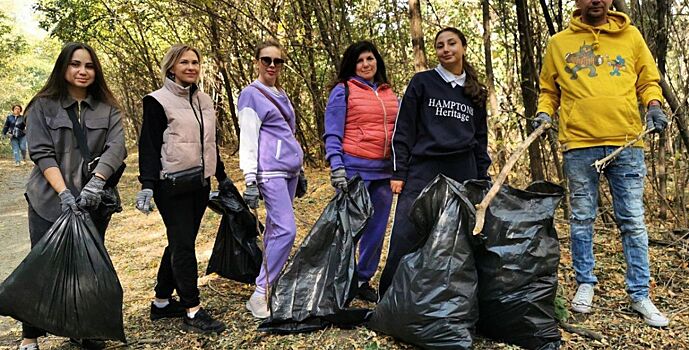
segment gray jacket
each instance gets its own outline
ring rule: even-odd
[[[84,174],[82,170],[84,162],[77,146],[77,141],[72,131],[72,124],[67,113],[67,108],[75,108],[80,112],[79,119],[85,133],[90,153],[94,157],[101,156],[95,171],[108,178],[119,168],[126,156],[124,133],[120,112],[117,108],[89,96],[78,105],[70,96],[59,101],[46,98],[39,98],[33,102],[27,112],[27,132],[28,148],[31,158],[36,165],[30,175],[27,185],[26,194],[30,204],[41,218],[53,222],[60,216],[60,207],[58,195],[53,189],[43,175],[44,170],[51,167],[58,167],[68,188],[77,197],[91,174]]]

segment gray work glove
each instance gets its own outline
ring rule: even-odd
[[[552,120],[550,116],[547,113],[543,112],[539,112],[533,120],[532,122],[532,126],[534,130],[541,126],[543,123],[547,123],[552,124]]]
[[[646,126],[647,130],[651,128],[655,128],[654,133],[662,133],[668,124],[668,120],[665,114],[662,109],[659,105],[653,105],[648,108],[646,115]]]
[[[299,175],[295,194],[297,198],[301,198],[306,194],[308,187],[308,183],[303,170],[302,168]]]
[[[91,178],[81,191],[80,196],[78,203],[79,207],[85,210],[92,210],[98,207],[101,201],[101,197],[103,193],[103,188],[106,181],[94,175]]]
[[[64,212],[70,210],[75,211],[73,212],[78,212],[79,210],[77,206],[75,197],[74,197],[69,189],[66,189],[61,192],[58,195],[60,199],[61,208],[62,212]]]
[[[348,190],[348,185],[346,176],[346,172],[344,168],[337,168],[339,169],[332,170],[331,173],[331,185],[336,189],[343,190],[341,191],[347,192]]]
[[[147,215],[151,213],[154,207],[153,203],[151,201],[153,197],[153,189],[142,189],[137,193],[136,198],[136,209]]]
[[[244,192],[243,198],[246,204],[252,209],[256,209],[258,206],[260,193],[257,185],[254,181],[253,183],[247,184],[246,188]]]

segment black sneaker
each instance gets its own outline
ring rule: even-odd
[[[361,300],[376,303],[378,300],[378,294],[376,290],[370,286],[368,282],[366,282],[359,286],[356,297],[357,298]]]
[[[70,343],[71,343],[85,349],[92,350],[97,350],[104,349],[106,346],[105,342],[101,340],[87,339],[80,339],[70,338]]]
[[[156,320],[164,318],[183,318],[186,314],[186,309],[182,306],[180,302],[173,298],[170,298],[168,305],[162,308],[156,307],[152,301],[150,311],[150,320]]]
[[[182,328],[187,331],[206,334],[213,333],[219,333],[223,332],[226,328],[225,324],[220,321],[214,319],[201,307],[196,313],[195,318],[190,318],[185,315],[183,322]]]

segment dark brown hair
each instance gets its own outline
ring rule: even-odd
[[[109,104],[112,106],[119,108],[119,104],[107,84],[104,77],[101,64],[93,48],[84,43],[72,42],[64,45],[56,61],[52,71],[46,83],[32,99],[26,108],[28,109],[37,98],[44,97],[55,100],[60,100],[69,96],[68,87],[68,83],[65,79],[65,75],[72,58],[74,52],[80,49],[86,50],[90,54],[93,64],[95,75],[93,83],[87,87],[87,93],[95,99]]]
[[[466,73],[466,82],[464,88],[465,92],[471,97],[474,103],[482,105],[486,103],[487,97],[487,89],[485,85],[479,81],[477,72],[469,62],[466,60],[466,52],[463,56],[463,68]],[[446,27],[438,32],[435,37],[434,42],[437,42],[439,35],[445,32],[450,32],[456,34],[459,38],[463,46],[467,47],[467,41],[465,36],[459,29],[452,27]]]
[[[348,46],[345,50],[343,54],[339,72],[335,84],[340,83],[344,83],[352,77],[356,75],[356,67],[359,56],[365,52],[371,52],[374,56],[376,60],[376,72],[373,79],[377,84],[384,83],[389,84],[384,61],[376,47],[371,41],[358,41]]]
[[[19,107],[20,111],[20,114],[23,110],[23,109],[21,105],[17,104],[14,105],[13,104],[11,109],[13,112],[15,108],[18,107]]]

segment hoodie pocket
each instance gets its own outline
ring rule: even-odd
[[[635,105],[635,101],[631,101],[624,97],[614,96],[601,96],[575,100],[568,116],[563,116],[564,136],[568,141],[581,140],[622,140],[637,136],[641,129],[641,125],[639,115]]]

